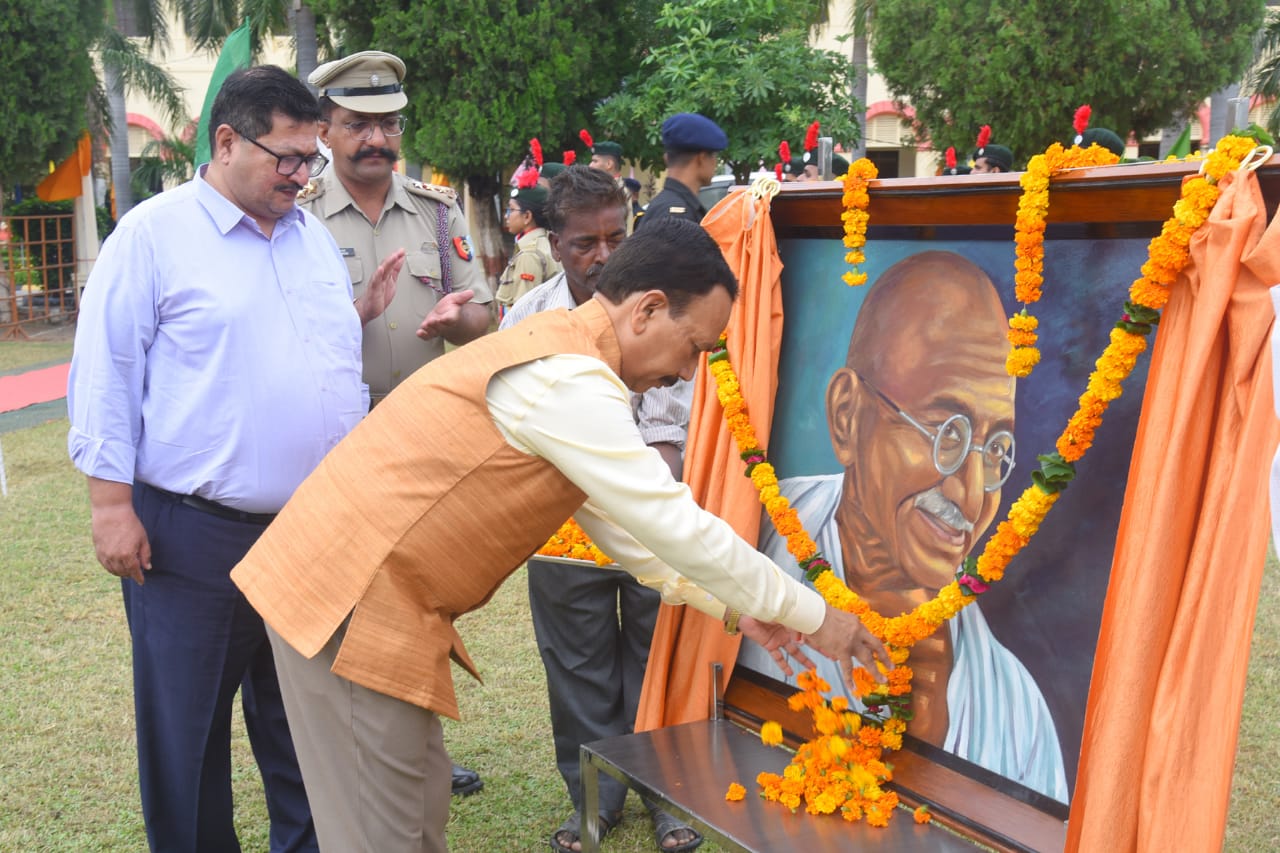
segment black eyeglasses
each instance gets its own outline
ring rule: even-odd
[[[406,125],[406,119],[402,116],[397,115],[383,118],[377,121],[367,120],[359,120],[348,122],[343,125],[354,138],[359,141],[366,141],[372,138],[375,126],[379,128],[385,137],[394,137],[402,135]]]
[[[277,160],[276,172],[283,176],[293,176],[301,166],[306,165],[310,176],[314,177],[322,173],[329,161],[321,152],[310,155],[280,155],[256,140],[237,130],[236,132],[245,140],[269,154]]]
[[[961,468],[970,453],[977,453],[982,461],[984,480],[984,491],[991,492],[999,490],[1009,477],[1015,464],[1015,440],[1011,432],[1002,429],[989,436],[983,445],[974,444],[972,422],[965,414],[952,414],[934,432],[907,413],[896,403],[859,374],[854,374],[877,396],[878,400],[931,441],[933,462],[937,471],[944,476],[953,475]]]

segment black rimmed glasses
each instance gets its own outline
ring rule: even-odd
[[[397,115],[383,118],[376,121],[363,119],[344,123],[343,127],[358,141],[366,141],[372,138],[375,127],[381,130],[384,137],[394,137],[402,135],[407,122],[403,116]]]
[[[935,432],[914,418],[862,376],[855,373],[863,384],[873,392],[882,403],[932,442],[933,461],[936,470],[944,476],[953,475],[962,467],[969,453],[978,453],[982,463],[984,491],[991,492],[1000,489],[1009,477],[1015,464],[1015,442],[1013,434],[1005,429],[994,433],[981,445],[973,444],[973,424],[966,415],[957,413],[946,418]]]
[[[320,152],[310,155],[280,155],[256,140],[237,130],[237,134],[247,141],[275,158],[277,162],[276,169],[277,174],[288,177],[294,175],[302,165],[306,164],[309,176],[314,177],[322,173],[329,161],[327,157]]]

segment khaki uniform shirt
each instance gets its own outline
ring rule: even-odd
[[[508,309],[519,299],[535,287],[562,271],[562,266],[552,255],[548,232],[542,228],[534,228],[517,237],[515,251],[501,278],[495,299]]]
[[[443,293],[441,252],[438,243],[438,216],[447,210],[449,240],[444,248],[449,258],[451,291],[474,290],[473,302],[490,303],[493,294],[469,240],[466,223],[452,189],[415,181],[393,172],[391,189],[376,224],[371,224],[335,175],[317,178],[300,193],[297,203],[319,218],[331,232],[347,264],[355,297],[359,297],[380,261],[399,248],[407,250],[405,264],[398,279],[395,297],[384,313],[363,327],[363,378],[375,403],[415,370],[444,353],[444,339],[437,337],[424,341],[416,336],[417,329]]]

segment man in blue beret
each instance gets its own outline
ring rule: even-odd
[[[720,166],[718,153],[727,147],[728,139],[723,130],[709,118],[696,113],[678,113],[666,119],[660,129],[667,172],[662,190],[651,201],[642,215],[635,220],[635,228],[639,228],[648,219],[666,216],[676,216],[700,223],[707,212],[698,197],[699,190],[710,183]]]

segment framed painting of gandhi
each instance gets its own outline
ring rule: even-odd
[[[1018,197],[1017,176],[886,181],[873,185],[865,286],[848,287],[839,223],[839,188],[785,190],[772,204],[783,269],[784,330],[770,452],[784,493],[837,573],[883,615],[905,613],[952,581],[965,558],[978,553],[1038,467],[1037,454],[1050,453],[1108,339],[1112,323],[1177,192],[1177,182],[1153,178],[1142,203],[1108,201],[1108,186],[1082,177],[1046,234],[1043,298],[1030,309],[1039,319],[1041,362],[1029,378],[1014,381],[1005,370],[1007,317],[1021,309],[1014,294],[1014,214]],[[998,584],[912,652],[914,718],[906,748],[1064,820],[1075,780],[1093,659],[1146,374],[1145,357],[1110,410],[1090,453],[1052,515]],[[798,575],[802,574],[766,517],[758,547]],[[745,642],[738,664],[783,682],[782,672],[760,648]],[[838,687],[841,677],[818,667],[825,680]]]

